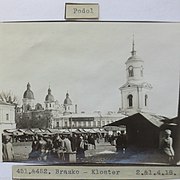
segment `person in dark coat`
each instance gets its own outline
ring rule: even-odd
[[[32,160],[37,160],[39,156],[38,146],[39,146],[38,136],[36,135],[35,134],[32,138],[32,147],[31,145],[32,149],[31,152],[29,154],[29,158],[27,159]]]
[[[52,156],[53,154],[54,158],[57,158],[61,161],[65,160],[64,159],[64,137],[62,136],[60,136],[57,134],[54,139],[53,141],[53,145]]]
[[[47,159],[47,160],[52,161],[50,160],[54,160],[53,151],[53,143],[51,138],[49,137],[47,137],[46,140],[47,144],[46,145]]]
[[[121,133],[122,134],[118,133],[118,136],[116,140],[116,146],[117,152],[121,152],[125,153],[126,152],[127,144],[127,137],[123,129],[121,132]]]
[[[89,135],[87,141],[88,139],[88,143],[94,146],[94,149],[96,149],[95,138],[94,139],[93,135]]]
[[[70,138],[72,151],[77,151],[77,135],[76,134],[72,134],[72,136]]]
[[[77,143],[77,160],[80,161],[85,157],[85,153],[84,144],[85,144],[84,140],[82,136],[78,136]]]
[[[122,150],[124,154],[127,148],[127,134],[126,136],[124,129],[122,132],[121,130],[122,142]]]
[[[121,151],[121,137],[119,132],[116,140],[116,151],[119,152]]]
[[[47,146],[47,143],[44,139],[42,135],[39,135],[38,146],[39,155],[38,160],[41,161],[46,161],[47,159],[47,154],[48,152],[46,148],[47,148],[46,144]]]

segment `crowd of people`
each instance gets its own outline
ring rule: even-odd
[[[69,154],[75,154],[77,162],[81,162],[85,157],[85,151],[89,149],[96,149],[96,143],[99,143],[100,136],[96,134],[78,134],[72,133],[74,134],[61,135],[63,134],[57,134],[48,136],[44,136],[40,134],[36,134],[32,136],[31,145],[31,151],[29,155],[28,159],[34,161],[48,161],[52,162],[53,161],[64,162],[69,161]],[[125,154],[128,144],[128,139],[126,133],[122,130],[119,134],[119,131],[116,136],[107,134],[104,137],[104,143],[108,142],[112,145],[116,147],[116,152]],[[164,137],[160,146],[162,154],[164,154],[165,159],[167,159],[167,162],[172,163],[174,159],[175,154],[173,148],[173,140],[171,136],[171,130],[167,129],[164,132]],[[3,156],[3,161],[14,161],[14,155],[13,146],[11,142],[11,136],[3,136],[2,150]]]
[[[106,134],[104,138],[105,142],[109,142],[111,145],[116,147],[116,152],[120,153],[121,152],[125,153],[127,146],[127,144],[128,140],[127,135],[124,130],[121,130],[121,131],[116,134],[118,135],[111,134],[113,135]]]
[[[65,135],[61,135],[57,134],[55,135],[50,137],[46,137],[46,138],[41,135],[37,135],[33,136],[32,146],[32,150],[29,155],[29,159],[31,160],[46,161],[51,161],[55,160],[62,161],[68,161],[68,155],[74,153],[76,154],[77,160],[77,161],[81,161],[85,156],[85,151],[89,149],[89,144],[93,145],[94,150],[96,147],[95,142],[96,136],[92,135],[93,134],[83,135],[79,134]]]

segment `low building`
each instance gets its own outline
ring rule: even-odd
[[[150,113],[144,112],[140,112],[124,118],[117,121],[113,123],[108,124],[107,126],[116,126],[120,127],[122,126],[126,128],[126,132],[128,139],[128,145],[130,146],[146,148],[159,148],[162,140],[164,131],[166,128],[170,128],[171,130],[171,124],[166,123],[164,122],[168,120],[168,118],[163,116],[157,115]]]
[[[0,122],[1,130],[3,131],[5,129],[11,129],[16,128],[15,117],[15,105],[9,103],[3,102],[5,101],[0,101]]]
[[[110,123],[112,123],[122,118],[126,117],[127,116],[120,114],[122,113],[109,113],[105,114],[97,113],[88,114],[84,113],[77,113],[79,114],[74,113],[72,114],[63,115],[57,119],[54,119],[53,121],[52,128],[62,128],[62,129],[66,128],[70,129],[71,128],[90,128],[88,129],[95,128],[101,128],[101,127]]]

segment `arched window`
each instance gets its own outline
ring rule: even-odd
[[[56,122],[56,126],[58,129],[59,125],[59,122]]]
[[[128,70],[129,74],[129,77],[133,77],[134,75],[133,66],[129,66]]]
[[[147,106],[148,95],[146,93],[145,98],[145,106]]]
[[[30,111],[31,109],[31,107],[28,103],[27,107],[27,111]]]
[[[130,93],[130,96],[129,94],[127,98],[128,98],[129,107],[132,107],[133,105],[133,97]]]

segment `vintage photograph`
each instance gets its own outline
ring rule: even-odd
[[[2,140],[0,154],[3,162],[16,162],[40,164],[86,164],[144,165],[180,165],[180,140],[179,97],[180,23],[147,23],[103,22],[30,22],[22,23],[0,23],[0,126],[2,133]]]

